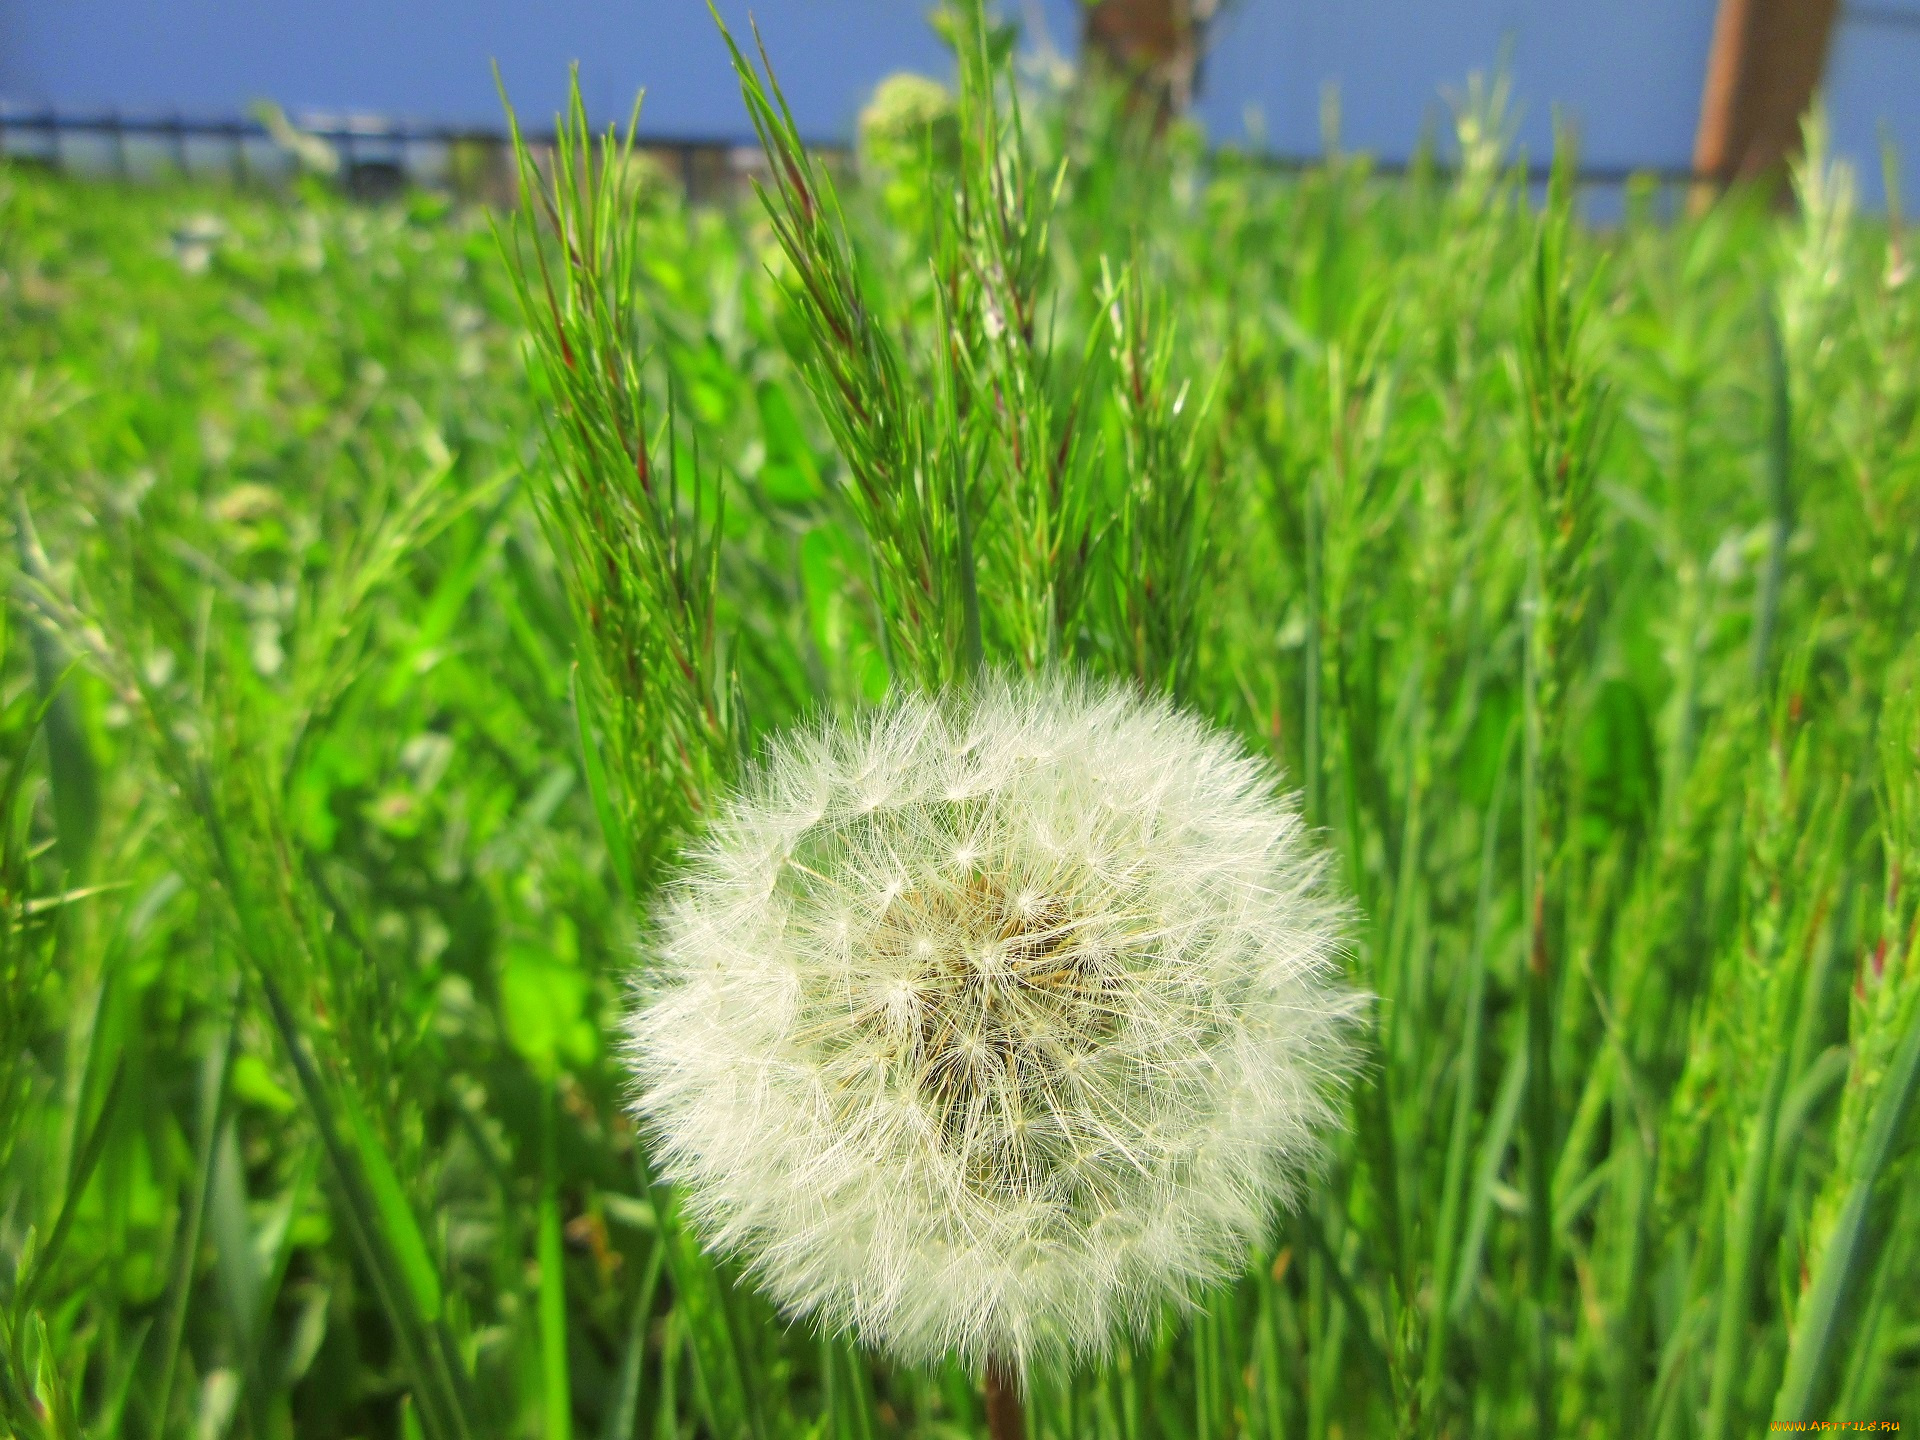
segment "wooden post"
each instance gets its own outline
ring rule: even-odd
[[[1197,90],[1208,24],[1220,8],[1219,0],[1096,0],[1085,7],[1082,34],[1082,55],[1089,62],[1127,79],[1141,97],[1153,105],[1160,118],[1182,112],[1191,104]]]
[[[1800,147],[1800,123],[1824,70],[1839,0],[1720,0],[1704,86],[1694,156],[1694,171],[1721,184],[1774,174]]]

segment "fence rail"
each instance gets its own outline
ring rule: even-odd
[[[28,110],[0,105],[0,156],[124,178],[168,169],[190,175],[223,174],[237,183],[275,180],[296,173],[300,163],[270,126],[259,119],[129,116],[115,112],[81,115],[49,109]],[[378,119],[313,116],[292,127],[299,137],[324,142],[338,158],[341,181],[353,192],[375,198],[415,183],[481,196],[512,182],[504,167],[508,141],[505,129],[411,124]],[[710,195],[729,188],[761,166],[758,147],[739,138],[641,135],[635,145],[677,174],[689,195]],[[1585,187],[1616,188],[1638,179],[1666,188],[1720,184],[1725,178],[1684,167],[1601,165],[1581,167],[1576,179]],[[1451,169],[1446,161],[1373,157],[1369,162],[1375,173],[1393,178],[1428,169],[1444,175]],[[1282,172],[1309,170],[1326,164],[1326,156],[1255,152],[1254,162]],[[1543,161],[1526,166],[1529,182],[1544,183],[1551,167]],[[814,148],[825,154],[846,154],[845,144],[821,141]],[[528,136],[535,148],[551,145],[551,133]]]
[[[1845,6],[1840,12],[1840,21],[1869,26],[1920,32],[1920,10],[1889,4],[1860,4]]]
[[[300,162],[268,124],[258,119],[125,115],[115,112],[84,114],[0,105],[0,156],[127,178],[163,168],[192,175],[224,175],[239,183],[280,178],[298,171]],[[310,117],[291,127],[301,138],[324,142],[338,158],[341,180],[357,192],[378,194],[404,183],[422,183],[460,190],[485,190],[508,153],[505,129],[416,124],[358,117]],[[635,145],[676,173],[690,192],[711,189],[716,180],[752,166],[747,157],[759,152],[737,138],[642,135]],[[535,148],[551,145],[551,133],[528,135]],[[817,147],[825,153],[844,148],[825,142]]]

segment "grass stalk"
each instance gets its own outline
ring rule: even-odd
[[[1844,1200],[1825,1243],[1812,1265],[1811,1279],[1796,1318],[1782,1382],[1773,1409],[1774,1421],[1801,1423],[1819,1418],[1824,1412],[1834,1366],[1846,1352],[1847,1337],[1880,1265],[1888,1239],[1887,1215],[1899,1202],[1885,1181],[1920,1092],[1920,1015],[1910,1015],[1901,1041],[1880,1084]]]
[[[1527,932],[1524,1027],[1527,1085],[1525,1158],[1528,1205],[1526,1227],[1530,1306],[1528,1321],[1536,1432],[1547,1437],[1556,1432],[1551,1325],[1555,1288],[1554,1219],[1551,1157],[1556,1153],[1557,1103],[1552,1087],[1552,1063],[1554,978],[1550,951],[1546,859],[1553,842],[1544,799],[1544,725],[1534,634],[1541,602],[1537,597],[1531,604],[1524,632],[1522,803],[1524,898]]]
[[[1756,604],[1751,653],[1751,681],[1757,691],[1764,690],[1786,573],[1787,552],[1796,518],[1792,487],[1793,419],[1787,360],[1775,301],[1770,295],[1761,308],[1765,342],[1768,403],[1768,426],[1765,459],[1769,513],[1768,545]]]
[[[1741,1367],[1752,1355],[1747,1338],[1760,1234],[1771,1198],[1768,1185],[1779,1106],[1788,1081],[1790,1025],[1783,1025],[1776,1037],[1778,1045],[1768,1071],[1757,1112],[1751,1121],[1737,1183],[1729,1202],[1708,1403],[1702,1430],[1706,1440],[1722,1440],[1731,1432],[1735,1390]]]
[[[664,1246],[658,1238],[650,1248],[644,1275],[637,1292],[621,1349],[619,1368],[616,1374],[613,1403],[608,1407],[600,1432],[600,1440],[626,1440],[635,1434],[641,1402],[642,1378],[648,1334],[652,1323],[665,1256]]]
[[[1457,1072],[1432,1266],[1432,1289],[1422,1386],[1429,1407],[1437,1403],[1446,1362],[1456,1264],[1465,1244],[1461,1229],[1466,1198],[1471,1131],[1476,1110],[1488,964],[1491,947],[1497,852],[1511,760],[1518,733],[1511,725],[1503,744],[1493,792],[1484,820],[1473,933],[1467,966],[1464,1032],[1456,1062]]]
[[[542,1357],[544,1440],[572,1440],[572,1393],[568,1357],[568,1327],[562,1225],[559,1208],[558,1099],[553,1083],[545,1084],[541,1102],[541,1185],[538,1215],[538,1307]]]
[[[227,1104],[228,1070],[238,1036],[242,1013],[236,989],[232,1023],[224,1031],[219,1044],[209,1047],[200,1077],[199,1132],[196,1137],[195,1183],[189,1188],[187,1208],[182,1218],[177,1267],[170,1283],[165,1325],[161,1338],[161,1372],[152,1395],[152,1435],[158,1440],[167,1430],[175,1374],[185,1328],[200,1243],[201,1226],[212,1188],[216,1141]]]
[[[1559,1149],[1559,1105],[1555,1087],[1556,999],[1564,983],[1565,871],[1570,860],[1567,807],[1572,695],[1591,584],[1596,475],[1603,424],[1603,391],[1596,375],[1588,327],[1594,287],[1576,288],[1572,267],[1572,143],[1564,132],[1557,139],[1546,210],[1538,222],[1528,276],[1519,369],[1524,393],[1532,538],[1522,619],[1522,728],[1523,905],[1528,927],[1525,988],[1528,1102],[1526,1107],[1527,1249],[1535,1427],[1542,1436],[1557,1432],[1554,1325],[1558,1277],[1552,1168]]]
[[[395,1339],[416,1385],[413,1395],[429,1440],[474,1440],[461,1364],[449,1337],[437,1326],[437,1283],[418,1261],[405,1258],[417,1247],[417,1228],[403,1210],[397,1216],[392,1201],[383,1206],[366,1171],[366,1157],[377,1142],[363,1123],[352,1142],[338,1120],[334,1102],[279,987],[270,974],[261,973],[258,980],[270,1017],[287,1051],[343,1201],[341,1208],[366,1271],[394,1326]],[[397,1236],[388,1226],[398,1221]]]

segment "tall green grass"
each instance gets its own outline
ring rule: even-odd
[[[962,77],[953,117],[845,174],[800,153],[770,81],[739,57],[769,158],[764,201],[695,211],[635,157],[599,153],[578,115],[515,223],[419,199],[379,208],[0,174],[0,453],[9,594],[0,705],[0,1424],[21,1436],[872,1436],[977,1432],[977,1376],[883,1367],[840,1338],[787,1325],[683,1230],[628,1118],[613,1034],[646,900],[716,790],[766,734],[804,714],[991,666],[1077,665],[1175,693],[1283,763],[1359,903],[1353,973],[1378,996],[1365,1070],[1327,1170],[1237,1282],[1097,1370],[1043,1378],[1028,1406],[1038,1436],[1757,1435],[1770,1419],[1920,1420],[1920,952],[1920,283],[1898,227],[1854,215],[1847,175],[1813,146],[1791,215],[1734,195],[1697,219],[1668,221],[1638,188],[1619,227],[1582,226],[1567,184],[1530,194],[1487,91],[1459,116],[1460,166],[1384,182],[1352,155],[1291,178],[1136,127],[1101,96],[1012,105],[1000,35],[954,26]]]

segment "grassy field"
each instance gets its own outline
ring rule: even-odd
[[[1518,177],[1490,98],[1461,113],[1459,169],[1382,182],[1355,156],[1291,178],[1202,153],[1182,132],[1149,149],[1099,106],[994,110],[989,68],[972,64],[958,114],[871,151],[863,180],[809,171],[770,109],[768,203],[692,211],[639,161],[594,167],[500,244],[487,217],[420,196],[392,206],[96,185],[0,169],[0,462],[7,589],[0,736],[0,1428],[24,1437],[937,1436],[979,1432],[978,1379],[958,1366],[906,1371],[780,1316],[681,1227],[627,1114],[614,1035],[648,897],[743,756],[794,719],[966,672],[1068,665],[1170,692],[1283,764],[1358,904],[1352,975],[1379,1000],[1327,1170],[1236,1282],[1094,1368],[1040,1378],[1029,1399],[1035,1436],[1760,1435],[1773,1418],[1920,1422],[1920,699],[1920,282],[1896,227],[1852,213],[1846,175],[1814,157],[1791,215],[1739,197],[1677,222],[1632,189],[1623,225],[1596,233]]]

